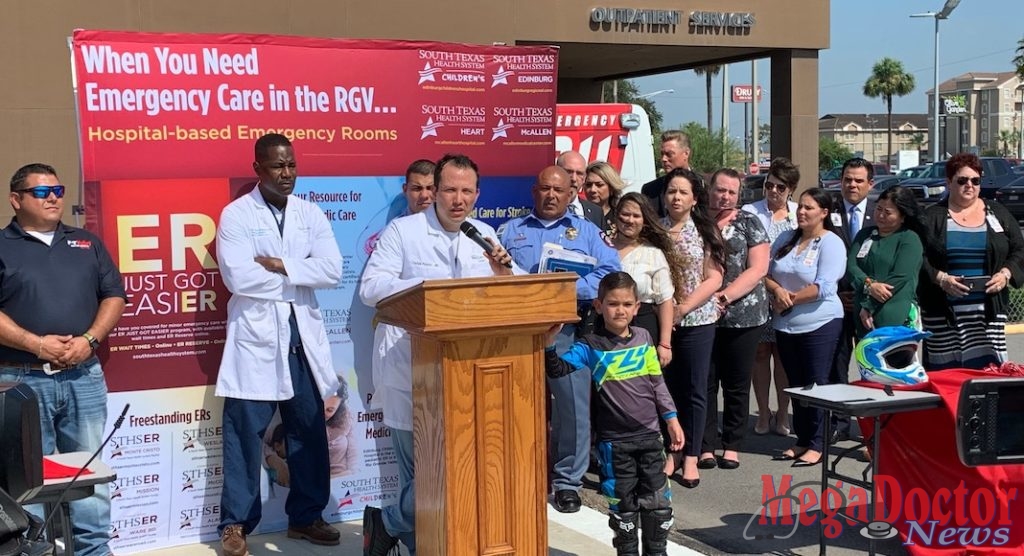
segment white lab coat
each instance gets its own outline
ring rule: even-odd
[[[294,196],[289,197],[286,207],[283,239],[276,218],[255,186],[252,191],[229,204],[222,212],[217,233],[217,252],[221,274],[226,287],[232,294],[227,306],[227,335],[216,387],[216,396],[253,400],[287,400],[294,396],[288,361],[290,337],[289,317],[293,307],[304,351],[321,396],[326,398],[335,393],[339,385],[322,316],[314,292],[315,288],[333,288],[341,281],[342,259],[331,227],[322,210],[312,203]],[[257,256],[277,257],[283,261],[288,276],[270,272],[253,260]]]
[[[444,231],[433,206],[419,213],[393,220],[382,233],[366,266],[361,280],[359,294],[364,304],[373,307],[384,298],[414,286],[428,279],[494,276],[493,271],[482,248],[463,234]],[[383,421],[388,427],[412,431],[412,418],[411,340],[404,329],[382,323],[375,328],[372,361],[372,373],[374,388],[371,404],[375,408],[383,408]],[[480,231],[481,235],[497,242],[497,234],[492,227],[478,220],[466,219]],[[526,272],[513,264],[513,273],[522,275]]]

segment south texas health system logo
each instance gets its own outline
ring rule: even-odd
[[[902,544],[934,547],[971,546],[1002,546],[1008,544],[1011,529],[1010,506],[1017,498],[1017,488],[968,489],[962,480],[955,489],[941,488],[932,494],[921,488],[913,488],[904,493],[900,484],[894,477],[879,474],[875,479],[877,502],[874,522],[868,520],[870,499],[868,492],[863,488],[855,486],[849,488],[849,498],[843,491],[843,481],[830,485],[824,494],[820,496],[820,481],[807,481],[794,484],[792,475],[783,475],[777,484],[772,475],[762,475],[762,508],[748,520],[743,532],[744,540],[787,539],[794,535],[798,527],[817,525],[820,518],[826,539],[835,539],[841,535],[845,526],[856,526],[863,537],[877,540],[891,538],[897,535],[896,525],[905,524],[906,539]],[[843,517],[840,512],[856,518]]]

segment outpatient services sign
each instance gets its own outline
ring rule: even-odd
[[[262,35],[210,35],[77,31],[72,43],[88,228],[100,234],[122,273],[129,300],[123,316],[103,348],[112,408],[131,402],[131,414],[103,456],[122,477],[113,484],[114,549],[122,553],[215,538],[223,476],[220,400],[212,396],[225,336],[227,293],[218,268],[215,237],[222,207],[254,187],[253,143],[266,132],[282,133],[294,141],[299,175],[294,193],[319,205],[331,223],[344,260],[342,282],[335,288],[318,292],[336,371],[344,386],[327,405],[333,495],[324,516],[331,521],[359,518],[365,504],[386,505],[397,496],[397,472],[389,432],[371,401],[372,310],[358,302],[358,280],[381,230],[407,207],[400,191],[407,165],[418,158],[437,159],[449,151],[467,154],[481,166],[481,195],[474,215],[494,225],[530,210],[529,187],[538,171],[553,160],[557,50],[550,47],[502,47],[424,42],[313,39]],[[261,477],[264,532],[285,528],[284,501],[289,490],[269,467]]]

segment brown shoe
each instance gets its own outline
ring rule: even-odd
[[[311,524],[303,527],[289,526],[287,533],[288,538],[299,539],[303,539],[315,544],[320,545],[331,546],[340,544],[340,532],[319,518]]]
[[[247,548],[246,537],[242,525],[239,524],[227,525],[223,530],[221,538],[222,552],[222,556],[250,556]]]

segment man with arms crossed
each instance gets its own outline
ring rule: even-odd
[[[437,186],[436,198],[432,208],[407,217],[393,220],[381,235],[363,273],[359,294],[364,304],[374,307],[383,299],[429,279],[461,278],[511,274],[519,268],[510,267],[512,260],[504,248],[497,244],[495,231],[487,224],[469,217],[479,196],[479,175],[477,165],[465,155],[447,154],[436,164],[434,180]],[[374,390],[372,398],[375,407],[383,407],[384,424],[388,426],[398,462],[400,491],[397,504],[380,509],[368,506],[363,510],[363,556],[384,556],[392,551],[400,539],[411,555],[415,556],[415,472],[413,448],[412,354],[411,341],[405,329],[380,323],[375,330],[372,363]],[[467,221],[477,228],[483,237],[493,245],[493,250],[487,253],[460,231],[460,226]]]
[[[222,212],[217,235],[217,252],[223,281],[232,295],[228,303],[227,336],[215,393],[223,399],[223,450],[225,477],[221,495],[221,536],[223,556],[247,556],[246,537],[261,520],[260,477],[264,435],[275,411],[279,409],[286,433],[287,466],[291,481],[285,508],[289,520],[288,537],[304,539],[318,545],[338,545],[341,534],[321,518],[330,496],[329,458],[323,402],[337,391],[339,382],[332,363],[330,347],[314,290],[336,287],[342,276],[342,260],[331,226],[320,207],[293,195],[296,177],[296,162],[291,142],[281,134],[267,134],[256,140],[253,168],[260,180],[252,191],[229,204]]]
[[[37,163],[21,167],[10,181],[10,202],[16,215],[0,235],[0,382],[24,382],[35,391],[40,411],[43,455],[80,451],[92,453],[100,447],[107,416],[107,391],[103,371],[94,351],[117,323],[125,306],[125,292],[121,276],[100,240],[90,232],[62,224],[64,186],[60,184],[53,166]],[[97,485],[93,496],[70,503],[75,542],[74,553],[79,556],[109,556],[110,502],[107,486]]]

